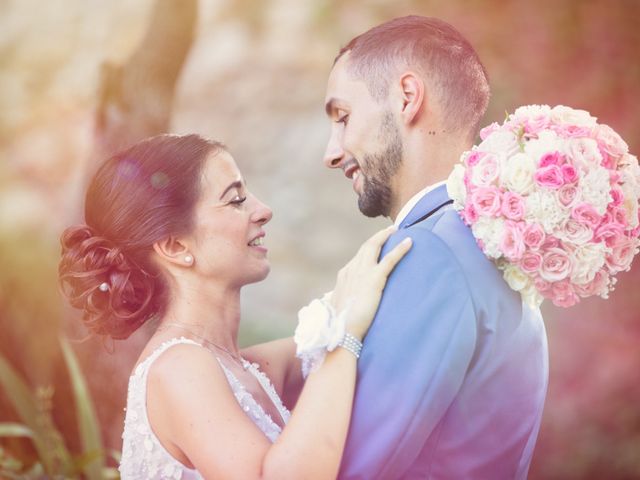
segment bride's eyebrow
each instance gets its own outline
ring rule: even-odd
[[[227,193],[227,192],[234,188],[240,189],[243,185],[242,181],[238,180],[230,184],[222,193],[220,197],[220,201]]]

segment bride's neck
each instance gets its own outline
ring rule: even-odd
[[[238,350],[237,341],[240,316],[240,288],[233,288],[216,285],[186,285],[174,291],[167,310],[160,321],[158,330],[171,330],[176,332],[188,333],[201,340],[206,340],[234,352]]]

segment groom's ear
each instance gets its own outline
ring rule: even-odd
[[[407,71],[401,75],[399,81],[402,103],[401,118],[406,125],[414,124],[417,121],[424,109],[425,93],[425,88],[424,83],[418,75],[411,71]]]

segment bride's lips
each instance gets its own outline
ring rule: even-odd
[[[264,253],[265,253],[269,250],[264,246],[263,240],[265,236],[265,232],[260,232],[250,241],[247,244],[250,248],[258,250]]]

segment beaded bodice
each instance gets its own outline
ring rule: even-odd
[[[121,463],[119,468],[122,479],[175,479],[190,480],[203,478],[197,470],[188,468],[172,456],[162,445],[154,433],[149,423],[146,407],[146,392],[148,372],[154,361],[167,349],[178,344],[191,344],[203,347],[199,343],[183,337],[167,340],[137,366],[129,380],[123,440],[123,446]],[[216,357],[240,406],[262,432],[273,442],[281,432],[280,428],[229,369]],[[276,407],[286,425],[290,414],[282,402],[270,381],[255,363],[250,363],[243,359],[245,369],[253,374]]]

